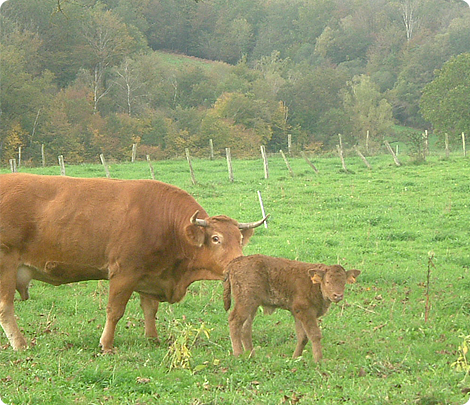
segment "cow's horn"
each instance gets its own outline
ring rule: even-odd
[[[204,227],[208,227],[208,222],[202,219],[198,219],[197,217],[199,213],[198,209],[192,216],[190,220],[190,221],[192,224]]]
[[[246,229],[255,228],[259,226],[265,222],[269,216],[271,214],[267,214],[262,220],[256,222],[246,223],[239,223],[238,226],[239,229]]]

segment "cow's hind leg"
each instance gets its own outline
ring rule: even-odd
[[[100,345],[104,353],[112,353],[113,351],[114,336],[117,323],[122,317],[125,311],[126,306],[134,290],[135,285],[135,281],[128,278],[121,272],[118,271],[110,277],[109,288],[109,296],[108,300],[106,322],[100,341]]]
[[[308,341],[308,337],[304,329],[300,320],[296,319],[295,318],[295,322],[297,341],[297,345],[293,355],[293,359],[294,358],[301,356],[304,349]]]
[[[11,252],[7,254],[0,252],[0,323],[13,349],[18,350],[24,349],[27,347],[27,343],[24,337],[20,331],[14,315],[14,297],[16,288],[17,272],[19,261],[19,256],[16,254]]]
[[[149,338],[154,339],[157,344],[159,343],[158,332],[157,334],[155,319],[156,321],[156,314],[158,310],[159,305],[159,301],[155,298],[149,295],[140,292],[140,304],[144,314],[145,330],[145,336]]]

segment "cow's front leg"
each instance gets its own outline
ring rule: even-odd
[[[127,304],[134,290],[135,283],[131,281],[121,273],[110,278],[109,287],[109,296],[108,300],[106,322],[100,341],[100,345],[104,353],[113,353],[113,345],[116,326],[118,321],[122,318]]]
[[[0,323],[11,345],[14,350],[21,350],[27,348],[27,343],[19,328],[14,315],[14,297],[16,288],[17,270],[19,262],[19,259],[17,255],[13,253],[3,254],[0,249]]]
[[[159,340],[158,335],[156,328],[156,314],[158,310],[159,306],[159,300],[152,296],[140,292],[140,304],[144,314],[145,330],[145,336],[149,338],[154,339],[157,344],[159,344]]]

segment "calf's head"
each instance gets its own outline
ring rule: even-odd
[[[328,300],[336,303],[342,300],[344,296],[345,285],[355,283],[360,271],[355,269],[347,271],[340,265],[335,265],[331,266],[323,266],[317,269],[318,268],[309,269],[308,273],[313,284],[320,284],[323,297]]]
[[[250,223],[239,223],[235,220],[224,215],[215,216],[204,219],[197,218],[199,212],[197,210],[190,219],[190,224],[186,225],[185,232],[186,236],[191,245],[197,248],[197,252],[193,260],[196,267],[206,269],[217,275],[222,279],[224,268],[235,258],[243,255],[242,248],[246,245],[253,234],[255,228],[261,225],[268,218],[266,217],[259,221]]]

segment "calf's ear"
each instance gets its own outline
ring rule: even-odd
[[[311,279],[312,283],[317,284],[322,282],[326,271],[322,270],[314,269],[310,269],[309,268],[308,273]]]
[[[191,224],[192,225],[187,225],[185,228],[185,235],[189,243],[195,246],[200,247],[204,244],[205,234],[204,228],[200,226]]]
[[[361,272],[359,270],[353,269],[346,272],[347,278],[347,282],[348,284],[352,284],[356,282],[356,278],[358,277]]]

